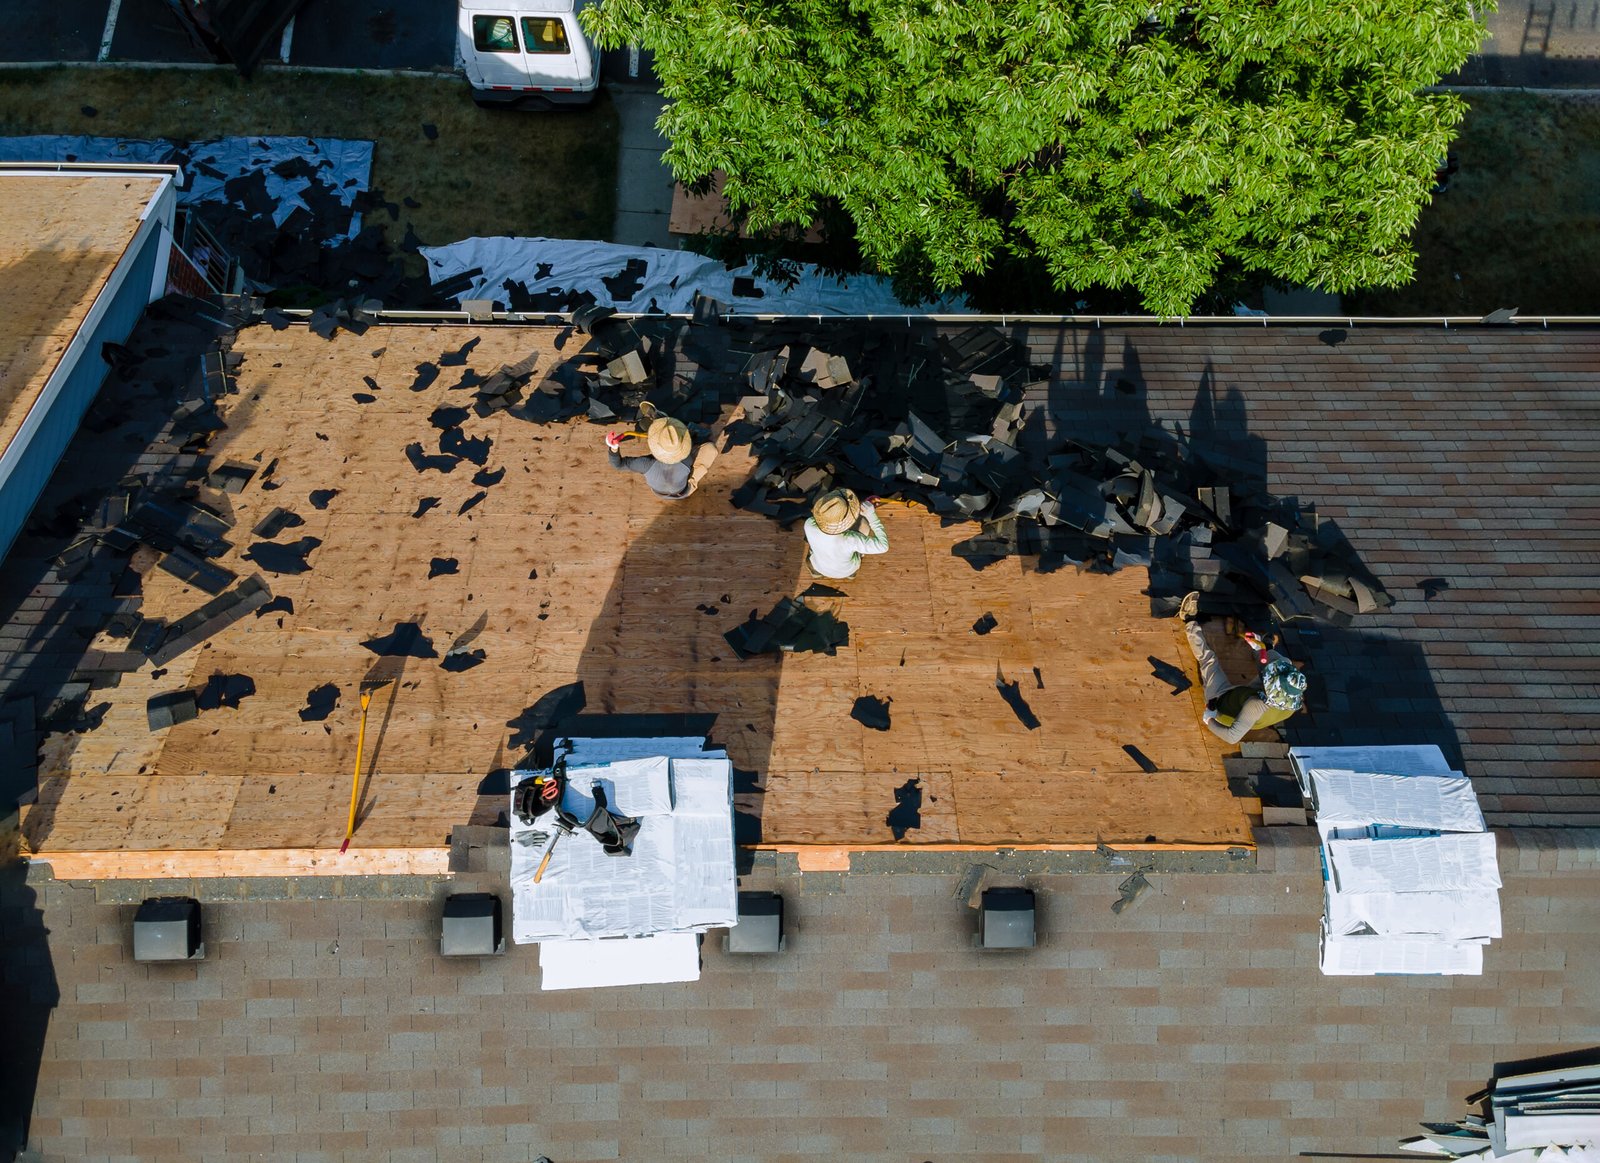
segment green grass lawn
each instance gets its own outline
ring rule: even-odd
[[[298,135],[375,141],[371,185],[401,207],[398,224],[380,212],[365,219],[385,223],[391,243],[400,241],[408,222],[425,244],[443,244],[476,234],[608,239],[613,227],[617,153],[617,117],[607,98],[580,112],[532,113],[482,110],[472,104],[464,79],[421,74],[407,77],[328,74],[272,69],[246,81],[231,70],[167,70],[65,67],[47,70],[0,70],[0,135],[65,134],[191,140],[244,135]],[[424,122],[438,127],[437,140],[425,137]],[[421,205],[415,210],[403,207],[407,196]]]
[[[1345,296],[1345,310],[1363,314],[1481,315],[1502,307],[1517,308],[1524,314],[1600,315],[1600,96],[1548,96],[1506,91],[1487,91],[1467,97],[1471,106],[1454,149],[1461,167],[1446,191],[1424,210],[1414,237],[1418,255],[1416,279],[1405,288]]]

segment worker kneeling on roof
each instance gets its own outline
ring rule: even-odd
[[[605,438],[612,467],[641,474],[657,496],[669,500],[685,499],[694,492],[716,455],[715,446],[703,443],[696,451],[688,426],[678,419],[660,416],[650,422],[642,441],[635,439],[632,447],[624,447],[624,441],[642,434],[611,432]],[[640,442],[645,446],[637,451],[633,450]]]
[[[805,522],[804,530],[809,550],[808,563],[814,575],[836,579],[846,579],[854,576],[859,568],[862,556],[887,552],[889,545],[887,534],[875,510],[873,497],[862,503],[850,489],[836,489],[822,494],[813,504],[811,516]]]
[[[1245,734],[1283,721],[1302,708],[1308,680],[1295,663],[1275,650],[1269,650],[1259,636],[1248,633],[1243,636],[1257,653],[1261,671],[1254,683],[1233,685],[1203,634],[1199,619],[1199,593],[1190,593],[1179,608],[1189,646],[1199,666],[1207,707],[1202,719],[1214,734],[1229,744],[1239,742]]]

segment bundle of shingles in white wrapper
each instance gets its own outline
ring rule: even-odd
[[[1293,748],[1289,754],[1307,804],[1314,812],[1322,846],[1325,899],[1320,965],[1328,975],[1420,974],[1481,975],[1483,947],[1501,935],[1500,880],[1494,836],[1487,831],[1471,782],[1433,746]]]
[[[1525,1072],[1497,1077],[1482,1097],[1487,1100],[1486,1114],[1469,1116],[1456,1123],[1423,1123],[1425,1135],[1402,1141],[1401,1147],[1418,1153],[1453,1158],[1468,1158],[1486,1163],[1553,1163],[1557,1160],[1600,1162],[1600,1065],[1592,1064]]]
[[[533,880],[553,822],[549,814],[528,825],[511,813],[512,936],[516,942],[540,944],[541,987],[545,990],[697,980],[699,973],[699,933],[737,923],[731,765],[724,751],[705,748],[703,739],[681,738],[572,739],[564,757],[567,784],[562,806],[582,820],[594,809],[593,787],[603,785],[610,808],[620,815],[637,817],[642,823],[629,855],[607,855],[595,838],[581,829],[556,841],[541,881]],[[517,771],[514,785],[533,772]]]

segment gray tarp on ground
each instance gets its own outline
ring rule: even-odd
[[[963,298],[950,298],[918,307],[905,307],[894,295],[888,279],[866,276],[833,277],[808,264],[800,264],[798,282],[791,288],[757,274],[750,264],[730,270],[718,261],[687,251],[546,238],[475,237],[442,246],[421,248],[434,284],[476,268],[482,271],[458,298],[494,299],[507,304],[506,280],[521,282],[534,296],[548,292],[588,292],[597,303],[626,312],[690,313],[697,293],[726,304],[731,312],[743,314],[838,315],[971,312]],[[734,279],[750,278],[760,297],[735,295]],[[637,277],[622,277],[631,259],[647,268]],[[606,279],[629,289],[627,297],[615,296]]]
[[[274,200],[273,221],[279,225],[297,208],[313,209],[299,196],[316,179],[347,206],[369,185],[374,144],[364,141],[294,137],[233,137],[187,144],[160,139],[148,140],[82,136],[42,135],[0,138],[0,162],[175,164],[182,166],[185,182],[179,194],[180,204],[229,203],[225,182],[258,170],[264,172],[267,194]],[[315,177],[283,177],[272,168],[300,158],[318,172]],[[347,234],[353,238],[360,230],[360,214],[354,214]]]

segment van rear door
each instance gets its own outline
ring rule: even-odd
[[[544,88],[586,90],[593,88],[596,80],[589,46],[582,34],[572,13],[522,15],[520,28],[530,84]]]
[[[483,89],[510,88],[520,89],[528,84],[526,58],[522,48],[517,16],[513,12],[471,11],[463,9],[460,14],[461,24],[459,31],[464,69],[469,81],[474,87]]]

